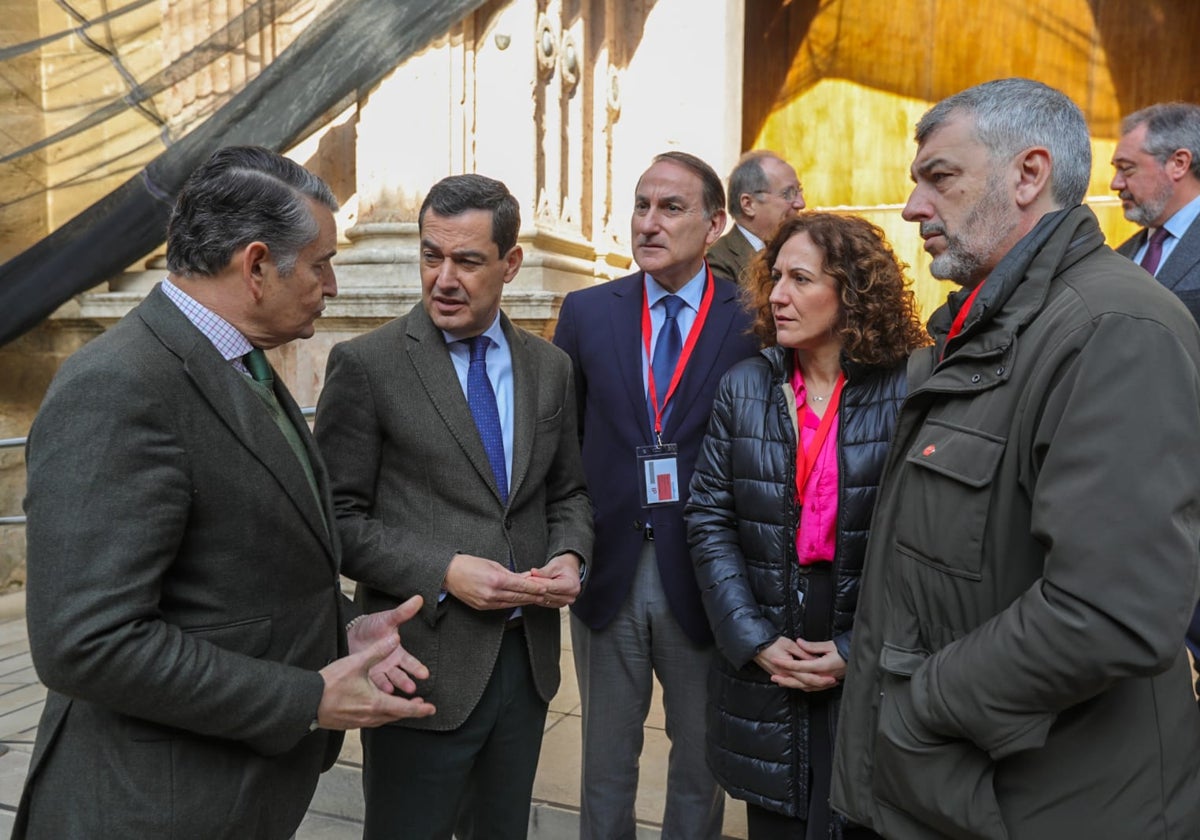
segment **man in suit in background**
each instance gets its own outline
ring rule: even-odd
[[[1200,105],[1178,102],[1154,105],[1131,114],[1122,121],[1122,135],[1112,158],[1115,171],[1110,187],[1119,194],[1126,218],[1143,226],[1142,230],[1119,246],[1118,252],[1146,267],[1159,282],[1177,295],[1200,322],[1200,224],[1195,223],[1200,214]]]
[[[1112,159],[1115,173],[1110,187],[1119,193],[1126,218],[1145,227],[1118,247],[1118,252],[1145,267],[1161,284],[1176,294],[1200,323],[1200,203],[1200,105],[1176,102],[1149,106],[1126,117],[1122,123],[1122,135]],[[1200,605],[1190,623],[1186,641],[1200,671]]]
[[[795,169],[774,152],[767,150],[753,150],[743,154],[728,177],[728,208],[735,225],[708,249],[707,260],[714,274],[739,281],[742,273],[752,258],[762,250],[784,221],[806,207]]]
[[[706,766],[704,751],[706,679],[713,641],[697,588],[682,519],[692,472],[720,378],[732,364],[757,352],[736,285],[709,272],[703,255],[725,226],[724,190],[712,168],[692,155],[673,151],[658,155],[637,184],[631,227],[633,255],[642,271],[566,296],[554,340],[570,355],[574,366],[585,472],[595,508],[596,567],[572,611],[572,637],[583,711],[582,836],[586,840],[633,836],[639,756],[654,674],[662,685],[666,727],[671,742],[663,836],[701,840],[720,836],[724,799]]]
[[[546,712],[560,682],[560,610],[577,596],[592,541],[591,512],[580,461],[570,360],[551,344],[515,327],[500,310],[501,292],[522,264],[518,203],[501,182],[471,173],[444,179],[431,188],[419,212],[422,302],[405,315],[362,337],[333,347],[317,414],[316,437],[330,467],[347,574],[360,582],[358,598],[369,608],[386,608],[414,594],[423,595],[425,607],[404,633],[408,648],[432,662],[436,677],[423,687],[439,712],[433,717],[363,732],[366,838],[525,837]]]
[[[313,333],[313,323],[337,288],[330,261],[336,247],[335,200],[325,184],[296,164],[263,148],[223,148],[189,178],[172,213],[167,242],[169,277],[120,323],[69,358],[51,386],[31,431],[28,450],[27,613],[32,658],[48,693],[13,837],[290,838],[303,817],[321,771],[336,759],[343,729],[434,712],[425,702],[391,695],[392,686],[410,693],[427,671],[399,646],[395,627],[418,610],[419,598],[391,612],[357,618],[343,631],[349,603],[338,590],[339,552],[325,472],[299,410],[261,351]]]

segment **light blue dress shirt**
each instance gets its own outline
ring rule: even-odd
[[[661,304],[662,299],[671,293],[660,285],[649,273],[644,273],[644,283],[647,302],[650,308],[651,324],[651,340],[650,355],[646,355],[645,344],[642,345],[642,365],[643,389],[648,394],[648,376],[650,363],[665,317],[665,309]],[[690,332],[696,321],[704,294],[707,275],[707,264],[702,264],[700,271],[675,294],[682,299],[685,305],[681,307],[676,319],[684,345],[686,346]],[[663,412],[664,426],[672,405],[668,401],[667,410]],[[639,342],[641,334],[639,329]]]
[[[1200,214],[1200,195],[1180,209],[1163,224],[1170,235],[1163,243],[1161,257],[1155,275],[1160,273],[1180,239],[1188,230]],[[1149,231],[1144,243],[1134,255],[1134,261],[1140,264],[1149,246]]]
[[[487,374],[495,394],[503,438],[506,469],[510,490],[512,485],[513,421],[513,373],[511,351],[498,314],[490,327],[482,333],[491,343],[486,358]],[[442,331],[452,361],[465,397],[466,396],[470,356],[470,345]]]

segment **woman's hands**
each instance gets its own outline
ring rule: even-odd
[[[772,682],[781,686],[806,691],[817,691],[826,690],[837,685],[845,674],[846,664],[837,651],[833,641],[810,642],[800,638],[793,640],[784,637],[780,637],[755,655],[755,662],[771,675]]]

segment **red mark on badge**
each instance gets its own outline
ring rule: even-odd
[[[671,482],[671,477],[669,473],[662,473],[657,476],[657,486],[659,498],[664,500],[673,498]]]
[[[933,443],[924,448],[922,453],[924,456],[928,456],[932,455],[936,451],[936,447]]]

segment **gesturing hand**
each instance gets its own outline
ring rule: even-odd
[[[394,633],[374,642],[362,650],[334,661],[320,671],[325,687],[319,706],[317,720],[319,727],[337,730],[377,726],[402,718],[430,716],[437,710],[419,697],[405,698],[382,691],[370,674],[379,668],[386,672],[399,667],[399,659],[410,656],[400,645],[399,637]]]
[[[418,613],[423,603],[421,596],[416,595],[392,609],[376,612],[355,619],[347,634],[349,650],[353,654],[383,639],[398,637],[399,627]],[[381,691],[392,693],[395,689],[405,693],[413,693],[417,689],[413,681],[427,679],[429,675],[428,670],[417,658],[398,645],[395,651],[372,667],[369,674],[372,681]]]

